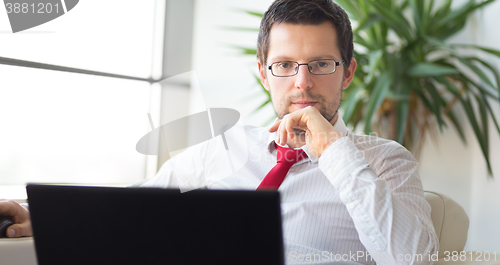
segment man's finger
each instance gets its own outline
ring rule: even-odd
[[[7,230],[7,236],[10,238],[26,236],[32,236],[32,232],[31,225],[29,221],[26,222],[21,224],[14,224],[8,227]]]
[[[22,206],[18,203],[14,201],[10,200],[0,200],[0,216],[9,216],[16,223],[8,227],[6,233],[8,237],[32,236],[32,231],[31,224],[29,216],[29,212]]]
[[[276,121],[273,125],[272,125],[268,131],[270,132],[274,132],[278,130],[276,129],[278,129],[281,122],[281,120]]]
[[[286,125],[288,122],[288,115],[289,114],[285,115],[281,121],[280,125],[278,129],[278,140],[281,145],[286,144],[288,140],[287,141],[286,130]]]
[[[295,133],[294,126],[295,128],[297,123],[299,123],[295,120],[294,116],[290,116],[287,122],[286,126],[286,130],[290,139],[294,137]]]
[[[7,216],[13,216],[17,213],[18,209],[15,207],[17,206],[13,201],[5,200],[0,200],[0,215]]]

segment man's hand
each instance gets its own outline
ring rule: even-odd
[[[305,139],[309,152],[316,157],[319,158],[322,154],[331,144],[342,137],[342,135],[336,131],[333,127],[321,114],[316,108],[310,106],[305,108],[298,110],[284,116],[282,120],[278,120],[269,130],[269,132],[277,132],[279,144],[283,145],[296,137],[294,128],[305,131]]]
[[[6,200],[0,199],[0,216],[8,216],[12,218],[14,224],[8,227],[7,232],[7,236],[11,238],[16,237],[28,236],[32,236],[32,230],[29,211],[22,206],[18,203],[14,201],[10,200]]]

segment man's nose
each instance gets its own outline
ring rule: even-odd
[[[312,75],[309,71],[309,66],[306,64],[302,65],[298,65],[298,72],[296,75],[295,84],[296,88],[301,89],[307,89],[311,88],[313,84],[312,81]]]

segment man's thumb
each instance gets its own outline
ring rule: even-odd
[[[14,224],[8,227],[6,232],[7,236],[7,237],[11,238],[25,236],[32,236],[30,224],[26,223],[23,224]]]

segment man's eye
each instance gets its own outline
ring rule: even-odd
[[[286,62],[281,62],[283,63],[279,63],[278,66],[281,68],[285,69],[289,67],[290,65],[290,63]]]
[[[318,66],[323,68],[324,67],[328,67],[329,65],[329,63],[328,62],[320,61],[319,63],[318,61]]]

